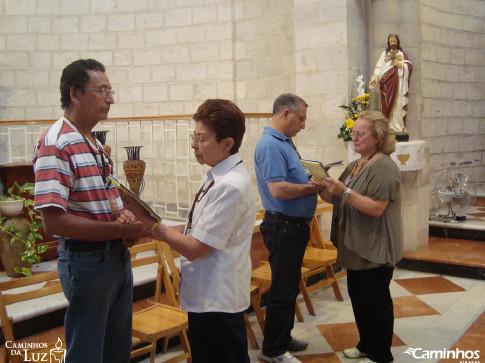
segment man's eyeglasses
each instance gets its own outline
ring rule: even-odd
[[[295,114],[299,121],[302,123],[306,121],[306,118],[302,116],[296,112],[292,110],[289,110],[290,112]]]
[[[359,139],[364,137],[369,133],[357,133],[353,131],[349,133],[351,134],[350,135],[352,138],[357,137],[358,137]]]
[[[105,88],[84,88],[84,90],[91,90],[96,91],[102,95],[104,96],[108,96],[109,94],[114,95],[117,93],[114,90]]]
[[[193,133],[194,134],[190,134],[191,142],[194,143],[194,142],[199,146],[207,141],[211,139],[216,139],[216,137],[211,137],[204,139],[202,139]]]

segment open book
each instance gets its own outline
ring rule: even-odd
[[[314,180],[322,184],[322,180],[320,180],[324,177],[328,177],[329,175],[327,171],[327,169],[333,166],[339,166],[343,165],[343,161],[334,162],[329,164],[324,165],[319,161],[310,160],[306,159],[301,159],[301,161],[307,170],[312,176]]]
[[[110,181],[119,189],[125,193],[128,194],[144,208],[151,217],[158,221],[162,221],[162,217],[147,204],[142,200],[128,188],[120,182],[118,180],[114,175],[110,174],[109,177]]]

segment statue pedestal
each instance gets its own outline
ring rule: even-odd
[[[429,234],[429,195],[430,191],[429,158],[429,147],[426,147],[424,140],[417,140],[413,141],[396,143],[396,151],[390,155],[401,170],[402,184],[402,211],[403,233],[404,251],[415,251],[419,248],[428,244]],[[348,146],[348,156],[350,162],[360,157],[353,149],[353,144],[350,142]]]

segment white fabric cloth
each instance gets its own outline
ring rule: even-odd
[[[409,60],[404,60],[404,56],[402,51],[398,51],[396,56],[402,58],[403,67],[398,69],[398,73],[399,79],[395,102],[393,109],[389,118],[391,131],[394,132],[402,132],[405,126],[403,119],[407,112],[403,107],[408,104],[409,98],[403,95],[407,95],[409,90],[408,86],[409,72],[408,64],[410,64]],[[378,83],[384,74],[393,67],[393,60],[385,61],[387,51],[383,51],[375,67],[373,75],[371,79],[375,79]]]
[[[209,171],[200,184],[206,188],[214,179],[215,183],[195,206],[193,214],[191,235],[198,240],[215,248],[212,252],[201,258],[191,262],[182,257],[181,264],[181,281],[180,285],[181,307],[184,311],[195,312],[224,312],[231,313],[240,312],[248,308],[249,304],[250,279],[251,269],[250,250],[256,212],[254,189],[247,169],[241,162],[240,154],[235,154],[220,162]]]

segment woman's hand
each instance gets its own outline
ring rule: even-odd
[[[342,195],[347,188],[346,187],[343,183],[331,177],[325,177],[324,176],[323,181],[327,187],[329,192],[333,195],[342,196]]]

